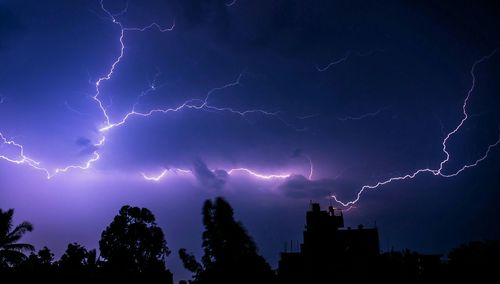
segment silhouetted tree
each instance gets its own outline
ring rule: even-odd
[[[37,277],[38,279],[46,277],[55,273],[54,254],[46,247],[44,247],[36,253],[32,252],[27,259],[16,267],[16,272],[23,276],[23,280],[28,280],[32,277]]]
[[[196,275],[198,276],[199,275],[203,272],[203,268],[201,264],[197,262],[195,257],[191,254],[187,253],[186,249],[182,247],[179,251],[179,255],[181,260],[182,261],[184,266],[187,270],[192,272]]]
[[[44,246],[41,250],[38,251],[38,255],[37,255],[41,265],[49,266],[53,264],[54,256],[54,255],[50,250],[48,247]]]
[[[102,257],[107,261],[103,263],[103,268],[109,273],[118,273],[121,275],[136,275],[162,277],[166,279],[171,279],[171,273],[165,267],[165,259],[170,253],[165,240],[164,234],[161,228],[157,226],[154,216],[151,211],[146,208],[131,207],[127,205],[122,207],[117,215],[112,222],[102,233],[99,245]]]
[[[94,250],[87,251],[86,248],[76,243],[68,244],[67,249],[58,262],[59,269],[62,274],[75,276],[76,275],[83,276],[81,275],[90,276],[95,273],[96,267],[96,251]]]
[[[203,240],[202,245],[204,252],[202,259],[202,264],[198,263],[193,255],[188,254],[185,249],[180,249],[179,254],[184,266],[194,274],[194,283],[269,283],[274,281],[274,274],[269,265],[262,256],[258,255],[256,245],[244,228],[242,224],[234,220],[233,211],[232,207],[223,198],[217,198],[214,202],[207,200],[203,207],[203,222],[205,229],[202,236]]]
[[[33,251],[34,247],[30,244],[22,243],[18,243],[18,242],[26,232],[31,232],[34,226],[30,223],[25,221],[13,228],[12,218],[13,220],[14,209],[10,209],[6,211],[0,210],[0,268],[10,267],[19,264],[26,259],[26,255],[22,252]]]

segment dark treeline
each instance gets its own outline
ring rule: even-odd
[[[89,250],[77,243],[70,243],[62,256],[57,261],[49,248],[44,247],[36,252],[32,245],[20,242],[23,235],[33,230],[33,225],[28,222],[23,222],[15,226],[12,222],[14,210],[0,211],[0,281],[12,279],[18,281],[22,280],[79,282],[118,282],[173,283],[172,273],[166,267],[166,259],[170,254],[163,231],[155,222],[155,217],[149,209],[127,206],[122,207],[107,228],[102,232],[99,244],[99,253],[95,250]],[[178,253],[186,269],[193,273],[192,280],[180,282],[185,283],[295,283],[299,279],[283,281],[258,252],[257,246],[242,224],[234,219],[233,208],[223,198],[218,198],[213,201],[207,199],[202,210],[204,230],[201,245],[204,253],[199,261],[183,247]],[[500,241],[478,241],[464,244],[452,250],[448,255],[447,260],[424,265],[425,256],[409,250],[381,253],[371,267],[372,275],[366,275],[366,271],[357,271],[356,267],[351,267],[344,271],[331,271],[337,274],[345,273],[349,283],[361,283],[379,281],[394,283],[426,283],[460,281],[468,279],[497,279],[497,274],[500,269]]]
[[[24,222],[14,227],[12,223],[13,210],[0,211],[0,274],[5,278],[18,280],[36,280],[37,283],[47,281],[62,281],[66,282],[97,281],[107,280],[112,281],[149,280],[161,283],[172,283],[172,274],[165,266],[165,259],[170,253],[162,229],[156,225],[154,215],[146,208],[123,206],[108,227],[102,232],[99,244],[100,255],[98,256],[96,250],[88,250],[84,247],[76,243],[69,243],[65,252],[58,261],[54,261],[54,255],[47,246],[35,252],[32,245],[18,243],[22,236],[34,228],[30,223]],[[26,252],[31,252],[27,257]]]

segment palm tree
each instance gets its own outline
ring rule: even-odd
[[[31,232],[34,226],[30,223],[25,221],[19,224],[13,230],[12,218],[13,220],[14,209],[10,209],[6,211],[0,210],[0,267],[10,267],[23,261],[26,257],[23,251],[33,251],[34,249],[33,244],[17,243],[26,232]]]

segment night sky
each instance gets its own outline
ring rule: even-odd
[[[327,207],[333,194],[340,202],[354,201],[363,185],[372,185],[428,168],[406,180],[397,180],[364,191],[357,203],[344,207],[333,200],[335,206],[349,210],[344,214],[347,225],[379,226],[381,250],[409,248],[425,253],[443,253],[465,241],[500,238],[500,145],[495,147],[500,134],[500,47],[500,7],[492,1],[439,1],[425,4],[420,1],[167,0],[161,1],[104,1],[94,0],[52,1],[0,0],[0,208],[16,208],[15,221],[30,220],[36,229],[24,239],[39,248],[46,245],[60,256],[69,242],[78,242],[89,248],[97,247],[100,234],[123,204],[151,208],[166,235],[167,243],[174,253],[166,261],[177,278],[188,277],[175,252],[181,247],[201,254],[201,206],[205,199],[223,195],[234,206],[237,218],[247,227],[265,257],[275,268],[285,240],[301,241],[305,214],[311,199]],[[449,159],[444,164],[443,140],[452,132],[446,143]],[[479,163],[452,177],[446,177],[481,159]],[[469,91],[466,121],[462,108]],[[123,31],[123,57],[119,39]],[[157,182],[143,177],[159,177]]]

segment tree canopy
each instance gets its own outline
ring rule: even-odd
[[[109,271],[119,271],[123,274],[146,274],[164,273],[167,271],[165,267],[165,259],[170,253],[166,243],[163,231],[155,222],[155,217],[151,211],[146,208],[131,207],[127,205],[122,207],[109,226],[102,233],[99,245],[101,256],[105,261],[103,267]]]
[[[25,233],[33,231],[33,225],[30,223],[25,221],[14,227],[13,220],[14,209],[10,209],[6,211],[0,210],[0,268],[10,267],[20,263],[27,258],[24,252],[33,251],[34,247],[30,244],[22,243],[18,243]]]
[[[65,252],[61,257],[58,263],[59,268],[61,272],[66,274],[81,275],[83,274],[88,275],[95,273],[97,266],[96,250],[91,250],[87,251],[85,247],[80,245],[77,243],[70,243],[67,248]]]
[[[202,237],[202,245],[204,254],[200,263],[184,249],[179,250],[180,257],[184,264],[185,268],[194,273],[194,283],[267,283],[272,282],[274,275],[269,265],[262,256],[258,254],[257,248],[253,240],[249,235],[241,223],[235,220],[233,210],[229,203],[222,198],[217,198],[214,202],[207,200],[204,204],[202,212],[203,214],[203,224],[205,228]]]

